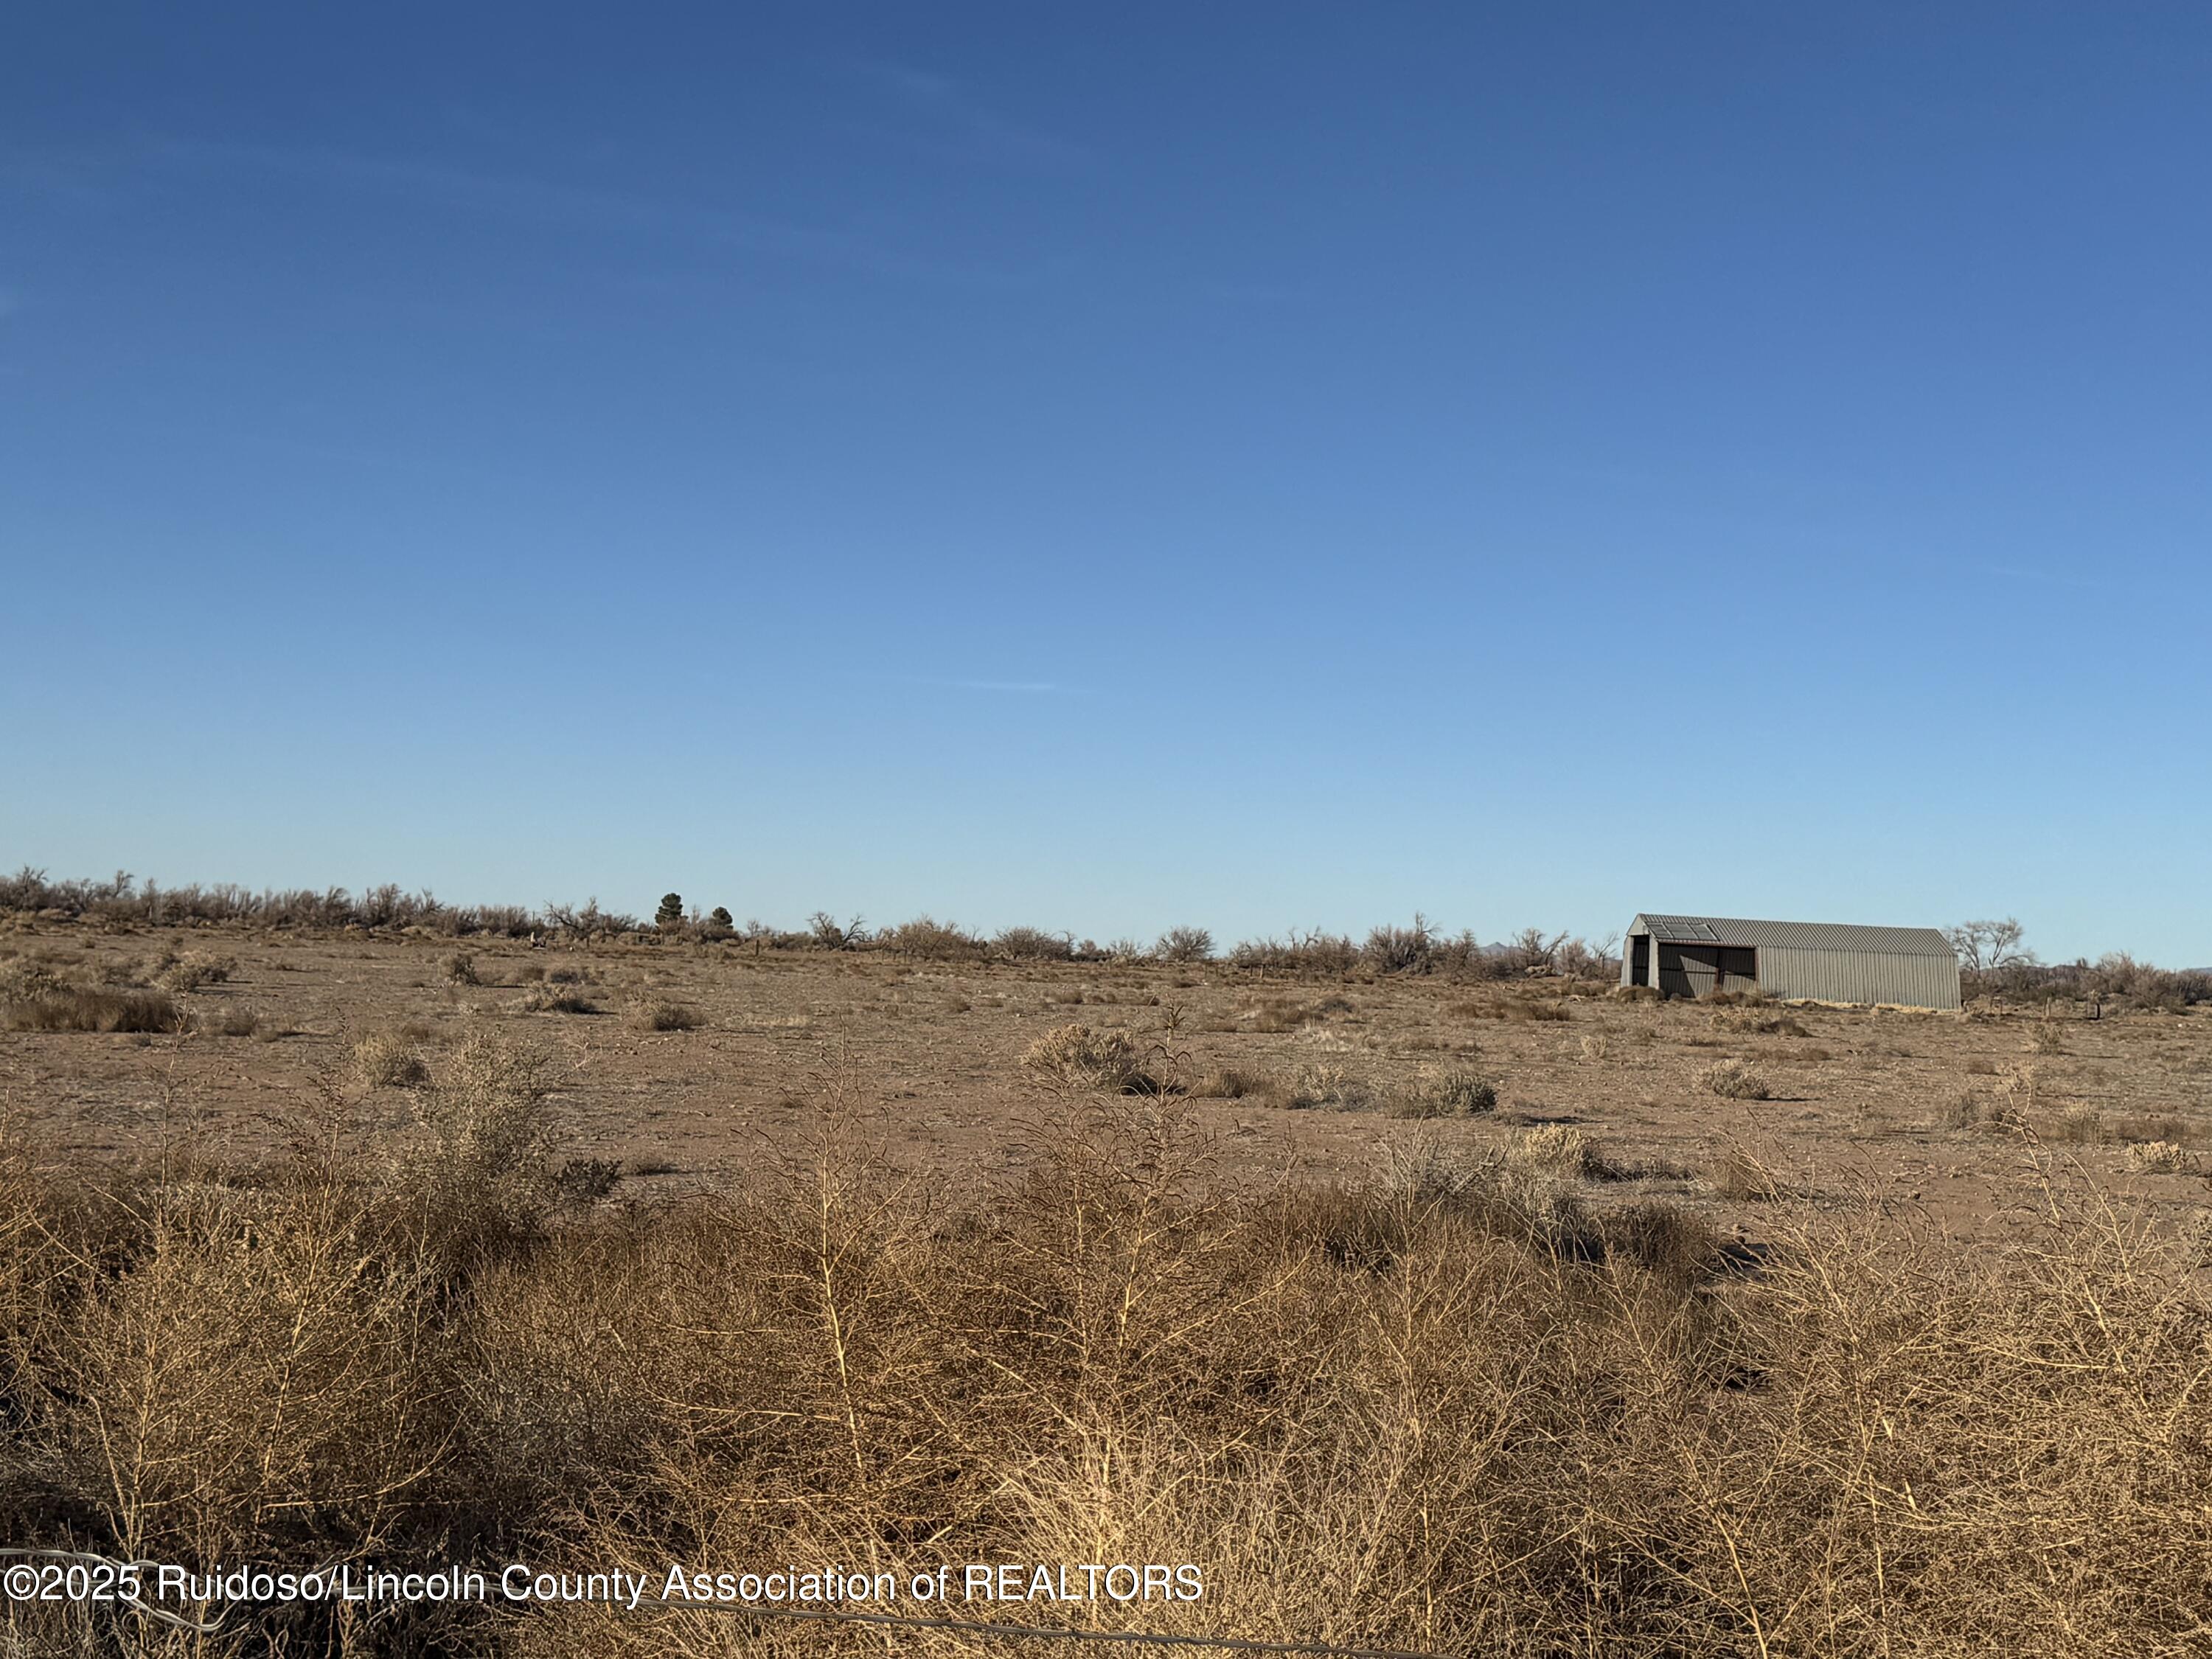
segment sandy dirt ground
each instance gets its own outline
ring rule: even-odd
[[[47,1159],[141,1161],[187,1134],[250,1158],[331,1088],[376,1119],[406,1121],[407,1091],[362,1081],[353,1048],[379,1031],[419,1049],[430,1068],[470,1025],[484,1022],[552,1052],[563,1152],[623,1164],[614,1201],[644,1200],[732,1179],[754,1161],[801,1151],[834,1114],[913,1172],[959,1186],[1015,1176],[1064,1100],[1021,1064],[1033,1042],[1071,1021],[1121,1033],[1186,1091],[1170,1103],[1211,1132],[1222,1177],[1240,1183],[1358,1177],[1416,1137],[1480,1150],[1540,1123],[1575,1124],[1595,1139],[1611,1170],[1600,1202],[1665,1196],[1753,1231],[1767,1196],[1745,1189],[1739,1152],[1769,1170],[1786,1202],[1869,1193],[1963,1233],[1989,1232],[2035,1198],[2036,1150],[2185,1224],[2212,1193],[2212,1012],[2045,1017],[1978,1007],[1963,1015],[1823,1007],[1732,1009],[1626,1002],[1597,987],[1456,982],[1434,977],[1281,979],[1217,965],[909,963],[875,953],[758,952],[739,945],[465,944],[479,984],[453,982],[447,939],[97,929],[47,923],[0,937],[0,951],[84,981],[127,982],[180,950],[230,961],[230,976],[181,997],[197,1027],[187,1035],[0,1031],[0,1103],[9,1132]],[[1400,1114],[1422,1085],[1454,1069],[1494,1081],[1498,1106],[1482,1115],[1414,1121]],[[1702,1079],[1716,1060],[1749,1060],[1769,1081],[1766,1100],[1722,1098]],[[530,988],[564,981],[597,1012],[529,1012]],[[665,1002],[696,1012],[696,1029],[653,1030],[645,1011]],[[1243,1098],[1200,1098],[1227,1071],[1249,1085]]]

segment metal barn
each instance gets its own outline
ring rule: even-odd
[[[1940,930],[1641,914],[1631,922],[1622,950],[1621,984],[1654,986],[1667,996],[1694,997],[1718,991],[1760,990],[1777,998],[1954,1009],[1961,1006],[1958,961]]]

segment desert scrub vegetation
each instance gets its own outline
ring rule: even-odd
[[[641,1029],[654,1032],[680,1032],[696,1030],[704,1023],[703,1017],[698,1009],[691,1005],[671,1000],[653,999],[640,1004],[633,1012],[633,1018]]]
[[[563,981],[568,977],[556,972],[542,981],[527,984],[516,1006],[523,1012],[588,1015],[601,1012],[600,1006],[575,983]]]
[[[1751,1062],[1731,1057],[1715,1060],[1699,1073],[1700,1085],[1709,1092],[1725,1099],[1761,1101],[1771,1097],[1771,1084],[1763,1070]]]
[[[1024,1053],[1020,1065],[1029,1075],[1054,1087],[1123,1094],[1158,1092],[1160,1085],[1146,1066],[1144,1054],[1125,1032],[1095,1030],[1086,1024],[1066,1024],[1036,1040]]]
[[[1206,1577],[1199,1603],[1058,1610],[1064,1623],[1460,1653],[1670,1656],[2185,1654],[2201,1648],[2212,1535],[2212,1407],[2203,1384],[2209,1307],[2183,1255],[2095,1190],[2044,1172],[2030,1235],[1973,1246],[1855,1204],[1767,1211],[1761,1268],[1739,1276],[1702,1223],[1666,1205],[1590,1209],[1586,1146],[1538,1131],[1480,1159],[1402,1142],[1367,1176],[1244,1195],[1216,1184],[1210,1147],[1168,1102],[1077,1101],[1036,1127],[1036,1158],[990,1188],[959,1197],[888,1169],[836,1120],[813,1146],[684,1200],[637,1212],[559,1202],[562,1170],[588,1200],[605,1170],[555,1157],[544,1056],[478,1031],[447,1058],[402,1138],[352,1120],[304,1122],[256,1164],[169,1184],[157,1172],[45,1161],[0,1142],[0,1286],[11,1406],[0,1516],[11,1540],[206,1561],[665,1563],[1193,1560]],[[467,1651],[495,1658],[733,1652],[743,1633],[718,1614],[429,1607],[365,1627],[318,1605],[237,1607],[195,1656]],[[23,1612],[27,1651],[168,1652],[152,1632]],[[857,1651],[836,1626],[778,1626],[779,1654]],[[973,1638],[915,1631],[900,1649],[953,1659]]]
[[[356,1073],[361,1082],[372,1088],[414,1088],[427,1081],[430,1073],[426,1061],[410,1040],[398,1032],[380,1031],[365,1034],[355,1042],[350,1052]]]
[[[191,1029],[193,1021],[167,991],[83,985],[69,982],[33,964],[9,964],[15,970],[0,990],[0,1024],[16,1031],[112,1033],[177,1033]]]
[[[1486,1075],[1467,1066],[1452,1066],[1431,1070],[1422,1074],[1393,1097],[1388,1109],[1392,1115],[1409,1119],[1427,1119],[1480,1115],[1495,1110],[1498,1103],[1498,1087]]]

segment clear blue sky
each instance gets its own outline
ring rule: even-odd
[[[36,6],[15,15],[0,64],[0,862],[258,884],[399,882],[460,900],[688,898],[787,923],[815,908],[1136,934],[1194,920],[1227,937],[1410,915],[1497,937],[1525,922],[1610,932],[1642,908],[1916,925],[2013,912],[2048,957],[2124,946],[2172,965],[2211,962],[2212,14],[2201,6],[575,6],[529,5]]]

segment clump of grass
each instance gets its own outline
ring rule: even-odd
[[[638,1010],[637,1020],[644,1030],[658,1032],[681,1032],[697,1029],[704,1021],[696,1007],[674,1000],[655,1000]]]
[[[1145,1066],[1141,1054],[1125,1032],[1096,1030],[1084,1024],[1071,1024],[1058,1028],[1035,1041],[1024,1054],[1021,1064],[1030,1074],[1054,1086],[1096,1091],[1109,1093],[1157,1093],[1158,1085]]]
[[[2188,1171],[2191,1160],[2183,1146],[2169,1140],[2154,1140],[2130,1144],[2126,1152],[2131,1164],[2141,1172],[2152,1174],[2175,1174]]]
[[[2101,1144],[2110,1139],[2110,1131],[2101,1113],[2094,1106],[2078,1104],[2062,1111],[2055,1127],[2055,1138],[2076,1144]]]
[[[28,1001],[52,995],[69,988],[69,981],[49,967],[27,957],[16,957],[0,963],[0,1002]]]
[[[1709,1017],[1714,1029],[1732,1033],[1785,1036],[1802,1037],[1811,1034],[1799,1020],[1789,1014],[1753,1006],[1728,1006],[1714,1010]]]
[[[1503,1005],[1501,1016],[1509,1021],[1545,1023],[1565,1022],[1572,1018],[1565,1001],[1515,997],[1508,999]]]
[[[1666,1280],[1686,1287],[1705,1276],[1719,1254],[1720,1241],[1710,1222],[1679,1205],[1652,1199],[1600,1215],[1598,1225],[1608,1260],[1626,1260]]]
[[[1596,1179],[1609,1168],[1593,1139],[1579,1127],[1565,1124],[1546,1124],[1516,1132],[1507,1146],[1505,1159],[1508,1169],[1537,1171],[1577,1181]]]
[[[1493,1081],[1471,1067],[1449,1066],[1425,1073],[1393,1099],[1389,1109],[1392,1115],[1409,1119],[1431,1119],[1480,1115],[1496,1111],[1499,1095]]]
[[[1293,1069],[1287,1084],[1286,1103],[1294,1109],[1361,1109],[1371,1103],[1372,1096],[1367,1086],[1342,1068],[1325,1062],[1305,1062]]]
[[[1190,1097],[1203,1099],[1243,1099],[1251,1097],[1270,1098],[1280,1092],[1280,1085],[1270,1076],[1234,1066],[1220,1066],[1204,1071],[1186,1091]]]
[[[0,1012],[9,1029],[22,1031],[107,1033],[165,1033],[191,1029],[191,1020],[164,991],[122,991],[108,988],[70,987],[24,1000],[9,1001]]]
[[[220,1036],[234,1038],[259,1037],[264,1032],[264,1021],[252,1009],[240,1006],[234,1006],[222,1009],[216,1017],[212,1029]]]
[[[600,1012],[599,1006],[572,983],[562,982],[550,975],[546,981],[528,986],[518,1005],[523,1012],[587,1015]]]
[[[1712,1189],[1721,1196],[1740,1201],[1773,1202],[1784,1195],[1785,1186],[1768,1166],[1741,1146],[1729,1146],[1710,1160],[1706,1168],[1706,1178]]]
[[[1771,1097],[1771,1086],[1765,1074],[1756,1065],[1732,1056],[1714,1061],[1699,1074],[1700,1085],[1711,1093],[1728,1099],[1764,1101]]]
[[[189,994],[210,984],[227,982],[236,969],[234,957],[187,951],[160,969],[155,981],[162,988],[177,994]]]
[[[404,1036],[393,1031],[377,1031],[364,1036],[353,1045],[352,1056],[356,1072],[362,1082],[371,1087],[415,1088],[427,1082],[430,1073],[422,1055]]]

